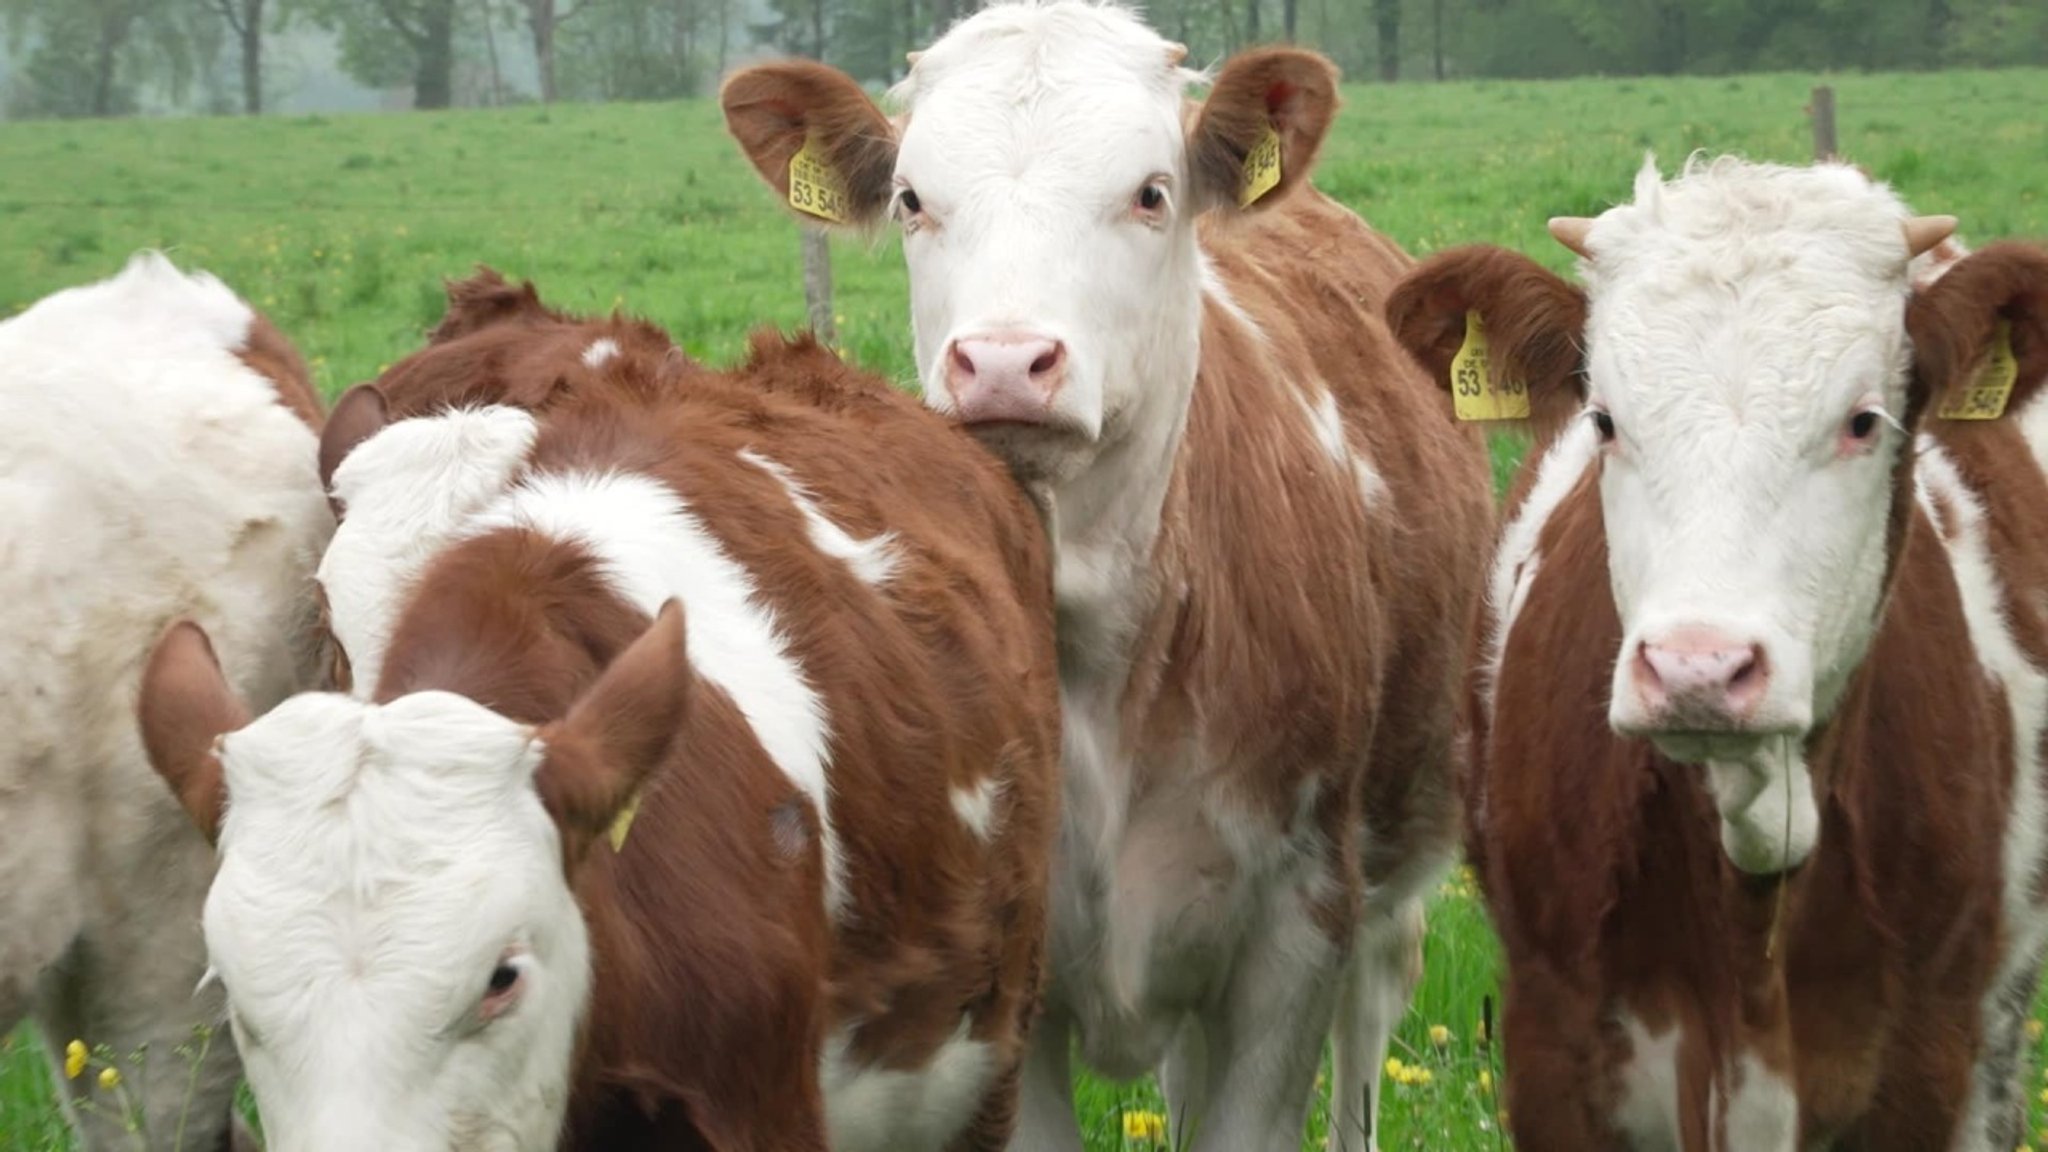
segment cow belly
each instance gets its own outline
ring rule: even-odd
[[[851,1030],[842,1028],[829,1041],[822,1060],[821,1084],[824,1088],[827,1126],[834,1152],[936,1152],[972,1121],[988,1092],[995,1056],[989,1044],[969,1038],[967,1021],[964,1016],[958,1029],[921,1068],[904,1070],[852,1065],[847,1058]]]

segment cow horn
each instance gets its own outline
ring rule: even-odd
[[[1587,245],[1587,238],[1594,221],[1585,217],[1556,217],[1550,219],[1547,226],[1551,235],[1561,244],[1583,258],[1592,259],[1592,254]]]
[[[1919,256],[1932,249],[1953,234],[1958,224],[1957,217],[1945,215],[1912,217],[1904,222],[1903,229],[1910,258]]]
[[[1177,67],[1184,62],[1188,55],[1188,48],[1183,44],[1176,42],[1168,42],[1166,49],[1166,61],[1169,68]]]

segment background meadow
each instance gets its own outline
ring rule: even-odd
[[[692,354],[719,363],[737,356],[751,327],[804,322],[797,234],[726,138],[714,102],[534,107],[395,115],[7,124],[0,132],[0,316],[11,315],[47,292],[114,273],[134,249],[161,246],[185,266],[211,269],[261,307],[299,344],[329,398],[415,348],[443,310],[442,282],[484,263],[535,281],[551,304],[574,311],[625,309],[663,323]],[[1593,214],[1625,195],[1647,149],[1670,171],[1695,148],[1799,162],[1811,156],[1807,74],[1351,87],[1316,182],[1418,255],[1470,240],[1512,245],[1563,272],[1570,259],[1543,231],[1551,214]],[[1833,76],[1843,153],[1896,185],[1920,211],[1956,214],[1968,242],[2048,235],[2048,70]],[[1397,1042],[1382,1119],[1383,1149],[1505,1149],[1497,1124],[1498,1053],[1480,1042],[1482,1004],[1496,993],[1497,950],[1468,878],[1452,875],[1431,908],[1425,980]],[[837,337],[849,358],[906,383],[912,372],[904,277],[893,237],[835,241]],[[0,1040],[0,1150],[68,1149],[39,1042],[26,1030]],[[1092,1152],[1151,1146],[1162,1106],[1150,1084],[1114,1086],[1083,1078],[1079,1093]],[[1319,1104],[1307,1138],[1320,1147],[1324,1111]],[[1506,469],[1518,448],[1502,439],[1495,456]]]

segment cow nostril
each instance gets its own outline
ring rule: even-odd
[[[975,364],[962,346],[957,342],[952,347],[951,358],[955,368],[961,375],[972,378],[976,372]]]
[[[1662,688],[1662,678],[1649,656],[1649,647],[1647,643],[1643,643],[1638,646],[1633,663],[1633,672],[1638,683],[1649,689],[1657,690]]]
[[[1056,345],[1049,350],[1035,359],[1030,366],[1030,374],[1035,377],[1049,373],[1060,364],[1062,356],[1060,347]]]

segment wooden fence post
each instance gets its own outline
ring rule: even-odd
[[[1813,89],[1809,109],[1812,122],[1815,161],[1834,160],[1838,154],[1834,94],[1831,86],[1820,86]]]
[[[804,289],[810,325],[819,340],[828,346],[836,346],[829,239],[827,232],[821,228],[805,226],[800,229],[801,236]]]

